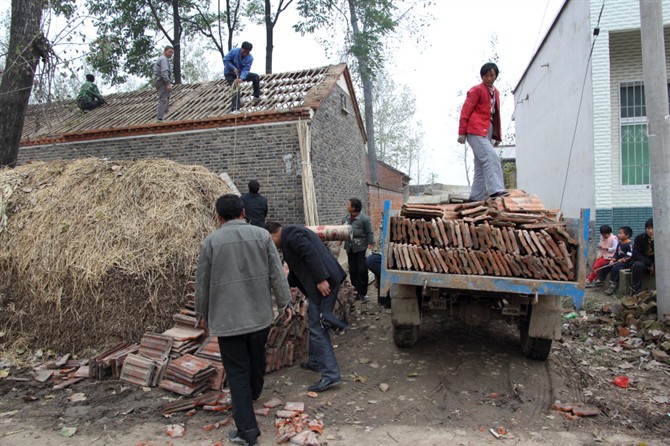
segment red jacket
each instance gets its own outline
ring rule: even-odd
[[[491,108],[489,91],[487,86],[483,82],[471,88],[468,92],[464,103],[461,110],[458,135],[471,134],[479,136],[486,136],[491,122]],[[500,102],[498,90],[494,88],[496,113],[493,125],[492,140],[501,141]]]

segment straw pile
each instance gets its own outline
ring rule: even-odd
[[[213,207],[215,199],[230,190],[215,174],[202,167],[182,165],[166,160],[148,160],[115,162],[93,158],[79,160],[29,164],[0,172],[0,331],[5,332],[4,347],[50,348],[60,352],[84,352],[88,349],[102,349],[126,340],[139,339],[144,331],[161,331],[171,324],[171,316],[183,303],[184,287],[194,272],[201,240],[216,227]]]

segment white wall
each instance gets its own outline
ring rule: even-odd
[[[593,126],[592,85],[590,71],[586,73],[591,42],[591,26],[589,2],[576,0],[568,2],[514,93],[516,106],[515,111],[517,174],[518,186],[528,192],[538,194],[547,208],[561,208],[567,217],[578,217],[580,208],[594,207],[595,201],[593,170]],[[582,93],[583,97],[579,119],[577,115]],[[561,200],[565,185],[565,194],[561,207]]]
[[[628,207],[638,207],[651,206],[651,195],[649,190],[642,189],[632,190],[621,187],[621,171],[620,164],[621,152],[619,138],[619,82],[643,81],[641,55],[639,2],[628,0],[607,0],[600,23],[601,32],[594,48],[592,68],[593,73],[594,129],[594,155],[595,181],[597,192],[595,199],[597,208]],[[596,26],[602,2],[594,0],[591,3],[591,26]],[[663,0],[663,8],[664,24],[670,24],[670,0]],[[670,62],[669,49],[666,44],[666,58]],[[668,42],[668,31],[666,30],[666,42]]]

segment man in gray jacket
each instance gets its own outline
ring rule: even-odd
[[[243,203],[239,196],[228,194],[219,198],[216,203],[217,214],[222,226],[207,237],[202,244],[197,271],[196,294],[196,315],[199,326],[209,331],[210,335],[218,337],[219,346],[231,393],[233,408],[233,416],[237,430],[229,432],[229,440],[236,444],[255,446],[260,432],[253,408],[253,401],[259,397],[263,389],[265,368],[265,346],[270,326],[273,321],[272,296],[273,290],[280,314],[284,314],[287,325],[292,316],[290,291],[277,250],[268,231],[246,223]]]
[[[153,69],[153,78],[154,84],[158,92],[158,105],[156,117],[159,121],[163,121],[164,115],[168,111],[170,94],[173,88],[173,82],[168,59],[172,57],[174,53],[174,49],[170,46],[166,46],[163,53],[156,62]]]

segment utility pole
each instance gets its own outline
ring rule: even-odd
[[[670,193],[670,121],[664,36],[662,2],[658,0],[640,0],[641,33],[645,95],[648,124],[648,138],[650,173],[654,227],[655,262],[658,312],[659,319],[665,318],[670,311],[670,242],[668,238],[670,223],[668,214]]]

